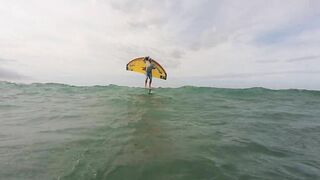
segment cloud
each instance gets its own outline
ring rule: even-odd
[[[26,79],[26,77],[15,71],[4,67],[2,66],[13,64],[17,62],[18,61],[14,59],[0,58],[0,80],[6,80],[4,81],[11,80],[17,80]]]
[[[12,62],[16,62],[16,60],[7,58],[4,58],[0,57],[0,62],[1,64],[0,65],[4,65]]]
[[[246,73],[228,74],[224,74],[216,75],[208,77],[206,78],[217,79],[226,79],[230,78],[234,79],[243,78],[254,78],[266,76],[286,75],[293,74],[320,74],[320,70],[318,71],[306,71],[300,70],[302,71],[295,70],[297,71],[286,71],[264,72]]]
[[[284,60],[287,62],[293,62],[302,61],[306,61],[318,59],[320,58],[320,55],[316,55],[312,56],[308,56],[293,58]]]
[[[282,61],[278,59],[263,59],[261,60],[256,60],[253,62],[262,63],[274,63]]]
[[[19,80],[23,78],[25,77],[23,76],[18,73],[14,71],[10,70],[0,67],[0,79],[3,80]]]
[[[319,59],[320,57],[320,55],[312,55],[308,56],[305,56],[292,58],[284,59],[280,60],[282,59],[267,59],[257,60],[253,62],[262,63],[271,63],[288,62],[293,62],[291,63],[298,62],[303,62],[313,60]]]

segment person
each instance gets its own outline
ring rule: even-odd
[[[149,89],[151,89],[152,79],[152,70],[155,69],[155,65],[152,62],[151,58],[148,56],[144,58],[144,60],[146,64],[145,71],[146,69],[146,77],[145,84],[145,88],[147,88],[147,83],[149,78]]]

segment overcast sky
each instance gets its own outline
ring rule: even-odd
[[[53,82],[80,85],[101,85],[114,84],[134,86],[143,86],[145,76],[124,70],[126,63],[136,57],[149,55],[163,65],[168,74],[168,81],[155,80],[155,86],[173,86],[190,85],[224,87],[247,87],[260,86],[270,88],[291,88],[320,89],[320,1],[316,0],[212,0],[27,0],[0,0],[0,80],[23,82]]]

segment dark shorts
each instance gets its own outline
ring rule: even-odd
[[[148,79],[152,80],[152,71],[148,72],[146,72],[146,78],[150,78]]]

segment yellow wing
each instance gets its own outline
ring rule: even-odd
[[[137,72],[139,73],[146,74],[145,68],[146,70],[146,64],[144,60],[144,57],[140,57],[140,58],[133,59],[133,60],[129,62],[126,66],[126,70],[131,71]],[[157,62],[156,61],[152,59],[152,63],[155,67],[156,68],[152,70],[152,75],[153,77],[165,80],[167,79],[167,74],[163,67]]]

